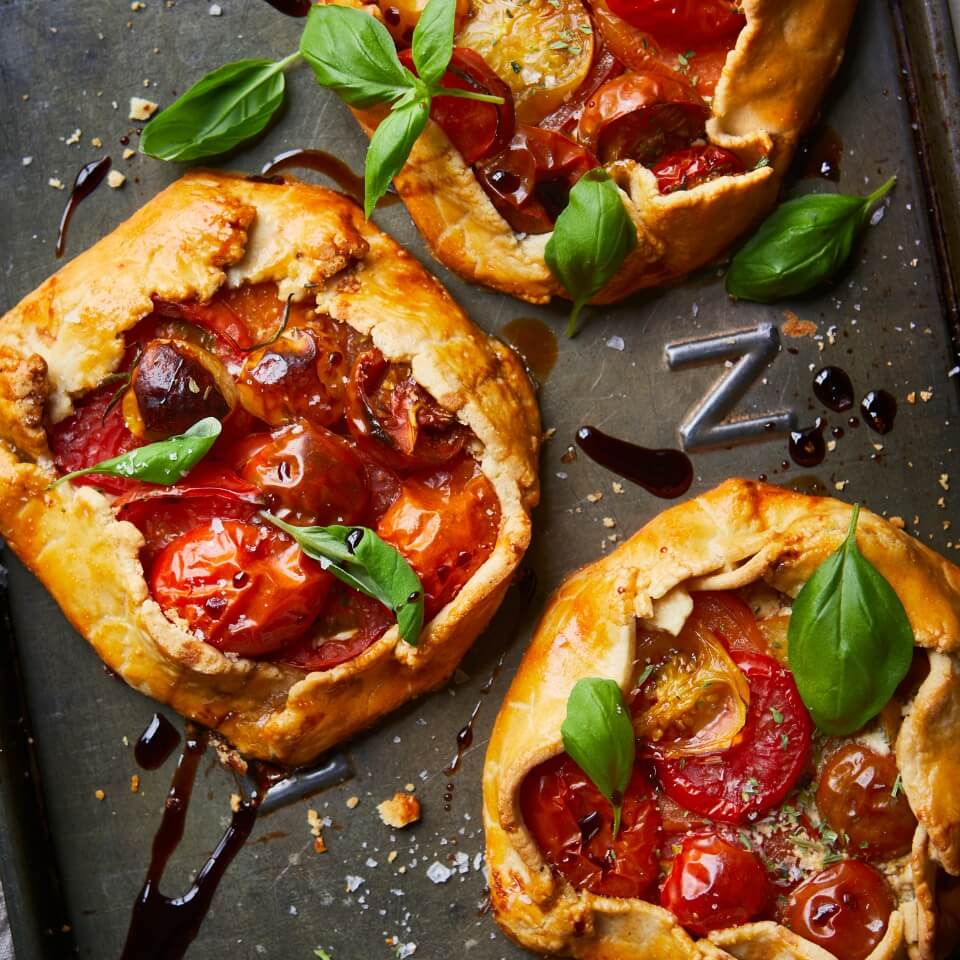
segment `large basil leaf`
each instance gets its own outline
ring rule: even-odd
[[[430,0],[421,15],[414,30],[412,41],[412,55],[419,77],[429,86],[439,84],[452,57],[456,6],[456,0]]]
[[[378,202],[387,191],[393,178],[403,167],[415,142],[424,128],[429,115],[430,101],[428,97],[399,104],[379,123],[371,139],[365,161],[364,180],[364,211],[367,218],[371,216]]]

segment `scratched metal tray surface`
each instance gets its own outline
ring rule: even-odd
[[[696,410],[777,423],[744,443],[742,430],[712,435],[715,447],[695,451],[692,495],[736,474],[829,492],[903,518],[909,530],[949,554],[955,547],[960,454],[953,440],[958,416],[953,262],[957,263],[957,70],[949,14],[941,0],[901,8],[884,0],[862,0],[845,59],[822,114],[842,142],[839,182],[797,177],[788,190],[866,192],[894,172],[899,179],[881,222],[870,229],[848,273],[824,294],[774,306],[730,302],[713,267],[678,285],[591,313],[579,338],[559,341],[557,363],[540,390],[544,424],[552,431],[542,459],[543,496],[524,575],[449,687],[405,707],[344,749],[352,779],[264,816],[228,871],[188,956],[308,958],[319,945],[335,960],[416,955],[431,960],[458,955],[484,960],[525,955],[501,934],[484,908],[480,782],[484,749],[495,713],[546,598],[566,574],[602,553],[667,505],[631,483],[614,493],[615,475],[567,449],[584,423],[651,447],[674,447],[697,436]],[[0,869],[19,957],[118,957],[146,868],[176,756],[154,773],[138,769],[131,748],[157,707],[108,674],[38,583],[6,551],[0,710]],[[47,185],[51,177],[69,184],[80,165],[107,152],[129,179],[118,191],[103,186],[79,208],[68,241],[68,257],[92,244],[179,174],[179,169],[138,156],[122,161],[128,99],[139,94],[168,105],[189,81],[224,61],[250,56],[279,56],[294,48],[302,24],[255,0],[148,0],[140,11],[124,0],[0,0],[0,221],[3,225],[0,308],[7,309],[57,268],[53,245],[65,194]],[[253,173],[281,150],[322,147],[360,169],[365,141],[340,103],[300,69],[292,71],[287,108],[267,134],[223,165]],[[883,436],[828,413],[829,427],[845,429],[820,466],[806,471],[788,462],[784,425],[807,426],[825,412],[812,397],[812,373],[826,363],[846,369],[859,396],[882,387],[900,402],[893,431]],[[164,893],[181,893],[221,835],[237,784],[210,756],[198,780],[183,842],[164,876]],[[440,276],[481,327],[495,334],[511,320],[533,316],[561,331],[563,305],[535,308],[464,284],[430,259],[402,206],[378,212],[376,220]],[[412,783],[425,811],[417,827],[394,833],[378,820],[375,805]],[[461,728],[479,705],[472,743],[457,774],[445,773]],[[314,853],[307,808],[328,819],[325,854]],[[707,398],[723,377],[739,378],[742,395]],[[688,365],[689,339],[712,339],[696,364]],[[725,345],[736,331],[746,331],[747,360]]]

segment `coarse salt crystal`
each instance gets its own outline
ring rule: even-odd
[[[355,892],[359,887],[365,883],[365,881],[363,877],[352,875],[346,875],[346,890],[350,893]]]
[[[434,884],[439,884],[448,882],[454,872],[438,861],[434,861],[427,870],[427,876]]]
[[[614,335],[610,337],[606,342],[606,346],[619,351],[623,351],[625,348],[625,343],[622,337]]]

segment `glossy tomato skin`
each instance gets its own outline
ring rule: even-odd
[[[763,866],[754,854],[730,843],[715,834],[685,837],[661,892],[661,904],[673,913],[684,927],[701,936],[712,931],[745,923],[761,914],[770,899],[770,891]]]
[[[623,72],[624,66],[607,47],[603,47],[597,54],[586,78],[574,94],[538,124],[541,129],[558,131],[570,137],[574,135],[584,108],[586,104],[600,86]]]
[[[607,0],[610,10],[633,26],[652,35],[658,43],[678,48],[695,50],[699,47],[708,47],[732,42],[746,23],[745,17],[737,11],[737,5],[727,0]]]
[[[741,598],[731,591],[698,591],[691,594],[694,604],[693,610],[688,618],[688,623],[698,622],[717,636],[728,650],[768,653],[766,643],[751,609]]]
[[[782,803],[808,764],[811,748],[812,722],[801,700],[791,673],[772,658],[762,654],[733,650],[730,657],[748,679],[750,698],[745,724],[735,745],[719,753],[678,759],[661,756],[652,748],[657,774],[667,794],[686,809],[722,822],[737,824],[753,820]]]
[[[576,889],[585,889],[599,895],[626,898],[649,898],[654,892],[658,871],[659,817],[648,780],[640,766],[635,768],[624,797],[621,827],[616,839],[612,836],[613,818],[612,807],[569,756],[563,754],[538,766],[528,773],[521,786],[520,805],[524,820],[548,863],[562,874]]]
[[[828,867],[796,888],[790,896],[784,910],[783,921],[793,932],[830,952],[840,960],[864,960],[883,938],[894,904],[890,889],[882,875],[868,864],[853,860],[845,860]]]
[[[862,856],[894,857],[910,850],[917,822],[904,792],[896,789],[898,771],[895,756],[891,753],[884,755],[860,743],[847,743],[827,757],[820,772],[816,798],[819,812],[842,838],[847,838],[848,848]]]
[[[744,172],[744,166],[737,156],[730,151],[713,145],[707,145],[688,148],[668,154],[655,164],[652,169],[657,180],[660,193],[665,195],[678,191],[688,190],[723,176],[736,175]]]

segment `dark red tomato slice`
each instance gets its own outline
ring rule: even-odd
[[[715,834],[685,837],[680,852],[676,857],[661,892],[661,904],[673,913],[684,927],[696,934],[705,935],[712,931],[745,923],[760,915],[770,898],[770,890],[762,864],[754,854],[730,843]]]
[[[583,174],[599,165],[596,158],[587,148],[561,133],[530,126],[519,126],[507,148],[478,166],[476,172],[479,181],[502,217],[518,232],[533,234],[549,232],[559,214],[568,204],[570,190]]]
[[[607,46],[598,47],[589,72],[583,82],[574,94],[538,124],[539,128],[561,132],[568,136],[573,136],[586,103],[603,83],[621,74],[624,68],[622,64]]]
[[[115,405],[109,413],[105,412],[117,389],[116,384],[104,384],[75,402],[75,409],[72,415],[47,429],[48,440],[57,469],[63,474],[85,468],[138,447],[142,444],[128,429],[119,405]],[[135,482],[124,478],[101,475],[89,475],[76,479],[71,483],[90,485],[114,494],[123,492],[131,488]]]
[[[364,482],[370,495],[369,512],[371,525],[375,526],[387,511],[400,496],[402,488],[402,482],[398,474],[369,457],[360,452],[363,468]]]
[[[385,633],[395,621],[393,614],[379,602],[338,582],[332,589],[321,614],[308,635],[278,653],[275,659],[309,672],[327,670],[357,657]]]
[[[715,754],[671,759],[658,755],[656,748],[651,748],[658,776],[667,794],[686,809],[719,821],[734,823],[754,820],[783,801],[807,765],[811,746],[812,722],[801,700],[791,673],[772,658],[762,654],[733,650],[730,657],[748,680],[750,699],[745,724],[734,746]]]
[[[220,650],[247,656],[259,656],[278,650],[303,636],[319,613],[333,580],[315,561],[305,556],[297,545],[278,531],[235,520],[217,518],[185,533],[167,546],[157,557],[149,576],[152,595],[162,608],[182,618],[193,632]]]
[[[115,501],[114,506],[118,509],[135,502],[162,499],[190,499],[214,497],[257,505],[264,505],[263,495],[257,486],[242,479],[234,470],[222,463],[208,457],[195,466],[183,480],[171,486],[165,486],[132,481],[131,487]]]
[[[883,939],[894,904],[891,892],[884,878],[876,869],[860,861],[847,860],[831,865],[802,884],[791,894],[783,913],[783,922],[796,934],[823,948],[840,960],[864,960]]]
[[[578,889],[585,889],[599,895],[624,898],[649,898],[654,892],[658,871],[659,815],[648,780],[639,766],[635,768],[624,797],[620,830],[616,838],[612,836],[613,815],[611,806],[571,758],[564,753],[536,767],[527,774],[521,786],[520,807],[525,822],[547,862]]]
[[[739,4],[726,0],[607,0],[610,10],[633,26],[650,34],[661,44],[696,51],[698,47],[709,47],[731,42],[746,24],[746,19],[739,11]]]
[[[154,298],[154,313],[157,317],[169,320],[180,320],[213,333],[225,343],[233,354],[240,354],[254,343],[244,322],[234,310],[219,297],[207,303],[175,303]]]
[[[678,191],[688,190],[719,177],[744,173],[745,168],[737,156],[730,151],[711,145],[692,147],[671,153],[656,163],[652,169],[657,179],[660,193],[665,195]]]
[[[499,105],[440,95],[434,96],[431,105],[430,116],[442,129],[469,166],[494,152],[502,150],[509,142],[515,130],[515,117],[512,91],[474,50],[455,46],[450,63],[441,83],[443,87],[466,90],[501,97],[505,103]],[[400,52],[400,61],[416,74],[411,49]]]
[[[690,626],[698,623],[719,637],[728,650],[742,650],[763,653],[767,652],[766,642],[757,625],[756,619],[750,607],[734,593],[727,591],[701,591],[693,593],[694,607],[688,619]]]
[[[454,415],[440,407],[414,380],[407,365],[388,362],[379,350],[373,349],[360,355],[354,365],[347,388],[347,419],[349,430],[361,449],[375,459],[393,470],[406,471],[447,462],[459,453],[467,439],[467,432]]]
[[[884,755],[860,743],[848,743],[830,755],[821,769],[816,797],[818,810],[829,824],[847,843],[850,849],[862,856],[881,856],[889,858],[908,852],[911,846],[917,822],[904,792],[896,789],[898,771],[895,757],[892,753]]]
[[[439,469],[430,474],[405,479],[400,495],[377,526],[378,534],[397,548],[416,571],[424,587],[425,616],[429,619],[454,598],[461,588],[489,556],[497,539],[500,523],[500,506],[493,487],[471,458],[464,458],[448,469]]]
[[[643,164],[651,164],[668,153],[687,147],[695,140],[705,135],[705,124],[709,114],[708,108],[688,83],[678,78],[655,72],[642,73],[628,73],[607,82],[589,99],[583,111],[578,128],[578,139],[595,153],[604,164],[621,159],[632,159]]]

